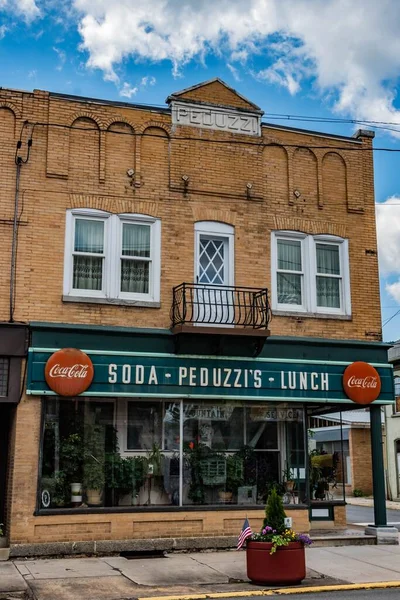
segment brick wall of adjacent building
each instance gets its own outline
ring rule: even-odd
[[[67,99],[42,92],[26,93],[0,90],[0,165],[2,176],[0,195],[0,320],[8,317],[9,268],[15,183],[15,147],[23,122],[36,123],[32,136],[33,142],[29,162],[21,168],[17,280],[14,319],[23,321],[38,320],[132,326],[169,327],[173,286],[194,278],[194,223],[201,220],[221,221],[235,227],[235,285],[270,287],[270,231],[280,229],[339,235],[349,239],[352,312],[350,320],[311,318],[304,316],[275,316],[271,325],[272,334],[372,340],[379,339],[380,311],[376,245],[371,138],[361,137],[359,143],[282,129],[262,127],[262,145],[258,138],[186,127],[172,127],[169,113]],[[66,211],[74,207],[103,209],[115,213],[144,213],[162,220],[161,308],[142,308],[62,302],[65,221]],[[21,155],[25,154],[32,126],[27,123],[23,129]],[[189,175],[188,191],[184,193],[182,175]],[[199,90],[196,98],[208,97],[210,90]],[[126,175],[130,168],[135,170],[134,181]],[[253,184],[248,198],[246,183]],[[225,101],[220,90],[219,103]]]
[[[349,435],[349,443],[351,470],[352,482],[352,491],[356,489],[361,490],[364,494],[368,495],[372,494],[372,475],[371,450],[370,429],[359,428],[351,428]]]

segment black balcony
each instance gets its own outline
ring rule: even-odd
[[[270,319],[270,311],[268,299],[268,290],[264,288],[256,288],[199,284],[189,283],[183,283],[173,288],[173,303],[171,312],[173,332],[180,332],[190,328],[201,325],[196,330],[200,334],[204,327],[213,328],[213,333],[222,335],[222,328],[225,334],[262,336],[266,337],[269,335],[268,326]]]

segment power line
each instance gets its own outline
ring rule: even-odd
[[[50,123],[40,122],[32,123],[27,120],[26,124],[37,126],[50,127],[88,132],[88,131],[103,132],[108,134],[138,137],[153,137],[167,141],[173,140],[178,141],[194,141],[203,143],[253,146],[259,148],[272,147],[314,149],[321,149],[333,151],[338,150],[349,152],[379,152],[377,151],[397,153],[400,152],[400,148],[372,147],[364,148],[359,146],[355,147],[348,146],[326,145],[296,144],[288,144],[284,143],[278,144],[274,142],[254,141],[231,139],[225,140],[192,136],[171,136],[165,130],[166,136],[162,136],[155,134],[131,131],[130,132],[114,131],[109,129],[98,127],[75,127],[72,125],[67,125],[56,123]]]
[[[393,319],[400,313],[400,309],[398,309],[390,318],[386,319],[384,323],[382,324],[382,328],[384,327]]]

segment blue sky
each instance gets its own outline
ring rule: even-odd
[[[345,0],[246,0],[119,0],[0,0],[0,72],[2,87],[31,90],[35,88],[86,96],[157,105],[162,105],[170,93],[214,77],[219,77],[258,104],[266,113],[265,120],[272,120],[271,113],[388,122],[390,130],[376,128],[375,146],[400,150],[400,102],[398,96],[400,68],[400,2],[394,0]],[[388,320],[400,307],[400,208],[399,153],[375,152],[375,186],[378,219],[383,321]],[[293,121],[294,126],[349,135],[360,125]],[[384,340],[400,339],[400,312],[384,328]]]

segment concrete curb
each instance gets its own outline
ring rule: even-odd
[[[331,585],[323,586],[279,588],[275,589],[247,591],[233,592],[222,592],[214,593],[173,596],[138,597],[137,600],[215,600],[227,598],[247,598],[265,596],[318,593],[325,592],[379,589],[400,588],[400,581],[389,581],[385,582],[361,583]]]

